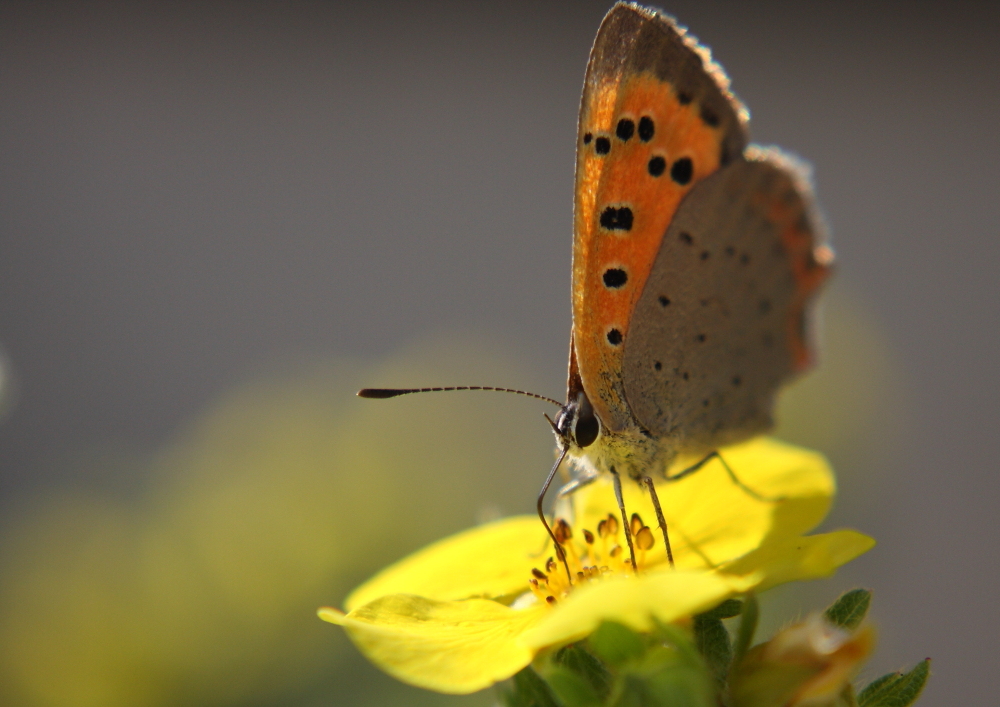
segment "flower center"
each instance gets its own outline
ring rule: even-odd
[[[528,581],[530,589],[539,600],[552,604],[569,594],[573,587],[589,582],[598,581],[606,575],[634,573],[625,538],[619,539],[622,524],[614,514],[610,513],[598,523],[595,533],[586,528],[582,529],[582,542],[574,536],[571,526],[563,518],[557,518],[553,525],[553,532],[565,552],[570,577],[557,557],[548,557],[543,570],[532,568],[532,576]],[[655,546],[655,538],[650,528],[644,524],[638,513],[633,513],[627,530],[631,535],[635,547],[637,570],[641,570],[653,563],[646,563],[647,552]]]

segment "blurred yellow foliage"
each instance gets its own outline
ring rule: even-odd
[[[510,396],[461,393],[395,401],[358,400],[352,395],[359,386],[481,381],[523,382],[527,376],[495,353],[451,340],[442,345],[417,347],[380,366],[322,365],[309,374],[252,383],[228,395],[133,473],[149,476],[142,495],[126,500],[65,491],[44,499],[7,523],[0,569],[0,702],[6,705],[103,707],[280,702],[332,672],[345,657],[315,617],[315,606],[340,597],[371,571],[436,537],[472,523],[480,505],[499,502],[530,508],[531,494],[551,455],[551,436],[530,401]]]

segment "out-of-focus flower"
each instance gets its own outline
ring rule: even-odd
[[[735,485],[720,465],[711,465],[660,493],[674,548],[676,567],[671,569],[652,529],[641,520],[655,517],[649,498],[635,485],[625,487],[625,505],[633,513],[631,528],[636,541],[638,572],[631,569],[611,483],[599,481],[575,494],[576,518],[556,529],[566,540],[569,569],[557,561],[537,517],[515,517],[473,529],[436,543],[391,566],[354,591],[345,602],[346,613],[330,607],[319,610],[321,618],[344,627],[356,645],[369,659],[400,680],[445,693],[467,693],[482,689],[523,669],[542,651],[583,639],[605,621],[617,622],[638,631],[648,631],[659,623],[683,622],[733,596],[790,581],[822,577],[871,548],[875,541],[850,529],[807,537],[828,511],[835,488],[832,474],[821,455],[763,438],[722,450],[722,455],[746,485],[779,502],[760,501]]]

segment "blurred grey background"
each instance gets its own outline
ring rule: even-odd
[[[332,421],[372,403],[349,399],[356,385],[477,384],[525,386],[562,397],[569,326],[569,257],[576,112],[588,49],[608,2],[536,3],[100,3],[0,2],[0,346],[6,390],[0,434],[0,512],[5,533],[2,583],[47,567],[52,600],[77,601],[59,572],[83,553],[43,554],[82,535],[51,500],[81,497],[127,506],[148,497],[166,450],[220,399],[261,379],[293,380],[306,391],[300,371],[332,361],[355,361],[328,378]],[[842,584],[874,587],[881,645],[866,678],[933,656],[934,674],[921,705],[993,703],[1000,572],[997,508],[1000,491],[1000,368],[995,364],[1000,316],[1000,82],[1000,6],[988,3],[916,2],[754,3],[678,0],[665,8],[714,51],[750,110],[753,140],[781,146],[809,159],[840,263],[829,306],[830,373],[812,406],[814,422],[787,436],[823,446],[823,393],[854,390],[830,415],[858,428],[826,449],[839,469],[843,496],[830,524],[853,524],[881,543],[847,572]],[[363,430],[374,441],[409,434],[415,441],[390,466],[436,454],[456,436],[482,477],[444,469],[420,502],[432,505],[455,488],[461,510],[380,551],[303,600],[307,608],[334,602],[369,571],[432,538],[468,525],[483,508],[526,512],[548,463],[551,442],[536,404],[480,397],[460,402],[462,413],[434,418],[437,402],[403,401],[365,408]],[[223,688],[236,672],[199,682],[175,665],[142,694],[73,684],[38,686],[16,656],[37,637],[33,623],[3,637],[0,676],[10,678],[10,705],[169,704],[183,694],[185,704],[348,704],[432,700],[414,691],[400,691],[355,657],[336,630],[305,617],[318,642],[308,671],[273,668],[273,683],[245,692]],[[57,630],[37,660],[69,662]],[[8,607],[39,595],[28,586]],[[526,449],[508,465],[505,446]],[[358,697],[369,681],[376,697]]]

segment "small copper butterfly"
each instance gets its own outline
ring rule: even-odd
[[[668,15],[635,4],[619,3],[604,17],[587,66],[578,125],[572,273],[572,322],[567,399],[552,424],[560,454],[537,500],[541,519],[544,494],[562,460],[568,458],[578,473],[563,494],[603,474],[613,475],[630,550],[629,523],[620,497],[620,477],[624,474],[649,487],[669,551],[669,542],[651,477],[664,472],[679,453],[700,455],[703,461],[671,478],[678,478],[717,457],[719,447],[746,439],[771,427],[775,395],[781,384],[810,365],[809,307],[832,264],[803,168],[777,150],[748,146],[747,112],[730,91],[727,77],[708,52]],[[386,397],[408,391],[365,390],[365,397]]]

